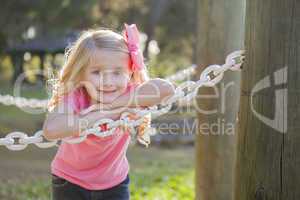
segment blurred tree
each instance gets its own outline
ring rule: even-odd
[[[158,41],[158,45],[161,50],[156,59],[156,60],[151,62],[150,67],[152,68],[151,72],[152,72],[154,76],[165,76],[178,70],[187,67],[193,60],[194,53],[195,33],[196,11],[195,4],[195,0],[186,1],[170,0],[162,11],[161,15],[159,19],[154,18],[155,20],[159,20],[154,30],[153,38]],[[165,3],[162,0],[161,4]]]
[[[195,15],[194,9],[194,4],[195,0],[187,1],[169,0],[148,1],[138,0],[116,0],[112,1],[106,0],[48,0],[41,1],[37,0],[2,0],[0,10],[0,48],[2,49],[7,46],[41,36],[56,36],[60,37],[71,30],[80,30],[90,28],[103,27],[107,27],[119,32],[123,29],[123,22],[138,24],[140,30],[146,32],[149,36],[146,45],[153,39],[157,41],[161,51],[155,61],[148,64],[151,70],[155,72],[154,75],[159,75],[163,76],[168,74],[161,69],[163,65],[168,67],[168,73],[171,73],[190,63],[193,55],[193,47],[194,35],[193,31]],[[149,49],[145,47],[145,52]]]
[[[198,92],[197,105],[198,119],[196,141],[196,200],[229,200],[233,198],[234,178],[234,168],[236,141],[236,118],[239,104],[240,88],[240,73],[226,72],[221,82],[213,87],[201,87]],[[244,35],[245,0],[228,0],[224,1],[214,0],[198,0],[197,8],[199,10],[197,30],[197,63],[199,67],[197,71],[198,77],[203,70],[209,65],[217,63],[222,64],[227,55],[233,51],[243,49]]]
[[[153,38],[154,40],[154,31],[161,17],[164,13],[168,7],[170,5],[171,1],[165,0],[151,0],[150,3],[150,8],[148,20],[147,25],[145,29],[145,33],[146,33],[148,37],[145,45],[145,49],[144,54],[147,59],[148,57],[148,51],[149,43]]]

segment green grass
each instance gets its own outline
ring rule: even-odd
[[[0,187],[0,197],[1,199],[12,200],[47,200],[51,199],[50,196],[49,192],[50,188],[50,183],[46,180],[36,180],[34,181],[29,181],[21,183],[11,182],[9,182],[5,185]]]
[[[128,153],[127,153],[130,164],[130,174],[131,182],[130,186],[131,198],[133,200],[138,200],[142,199],[149,200],[173,200],[171,199],[189,200],[194,199],[194,174],[193,165],[194,161],[193,154],[193,148],[184,148],[180,147],[175,149],[162,149],[153,146],[147,149],[136,146],[130,146]],[[45,169],[45,175],[33,176],[34,172],[29,172],[28,179],[26,179],[26,175],[19,176],[23,178],[13,178],[0,182],[0,199],[11,200],[9,199],[24,200],[46,200],[50,199],[51,186],[49,177]],[[28,155],[23,158],[29,159],[33,155]],[[16,161],[21,158],[19,155],[16,160]],[[36,148],[33,150],[37,151],[40,150]]]

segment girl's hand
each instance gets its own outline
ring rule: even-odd
[[[111,105],[112,104],[110,104],[96,103],[98,104],[94,104],[85,109],[81,111],[80,112],[81,115],[84,115],[92,111],[98,111],[96,110],[104,111],[108,111],[113,109]]]
[[[86,115],[91,112],[98,112],[102,114],[108,114],[106,115],[117,116],[112,118],[120,118],[121,115],[125,112],[131,113],[130,114],[128,114],[128,116],[130,120],[137,120],[141,118],[137,115],[137,114],[130,111],[129,108],[124,107],[116,109],[109,109],[105,110],[99,109],[103,105],[97,104],[95,104],[85,109],[80,112],[81,115]],[[108,108],[107,106],[106,108]]]
[[[170,97],[174,95],[175,93],[175,89],[174,85],[170,82],[163,79],[157,78],[153,79],[151,79],[131,89],[130,92],[127,92],[116,99],[112,102],[112,106],[113,108],[126,106],[124,107],[148,107],[162,103],[165,99]]]
[[[99,120],[102,119],[106,119],[119,120],[121,116],[124,112],[126,112],[130,113],[128,118],[132,118],[135,114],[136,113],[133,113],[129,110],[126,108],[121,109],[117,109],[106,111],[96,110],[92,110],[90,106],[89,108],[86,109],[81,111],[80,116],[80,118],[88,121],[88,124],[86,128],[92,128],[95,123]]]

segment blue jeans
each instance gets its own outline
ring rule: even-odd
[[[125,180],[119,184],[111,188],[102,190],[89,190],[81,187],[53,174],[51,174],[52,176],[52,200],[129,200],[130,198],[129,184],[130,182],[129,173],[127,176]]]

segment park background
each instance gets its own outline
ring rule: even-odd
[[[49,94],[46,82],[41,77],[33,75],[36,69],[43,69],[45,73],[49,70],[54,72],[62,66],[64,47],[82,30],[89,28],[106,27],[121,32],[124,23],[136,23],[143,36],[144,54],[151,77],[166,77],[190,66],[196,62],[196,72],[190,79],[197,80],[206,67],[213,64],[223,65],[227,55],[235,50],[246,49],[246,59],[242,70],[225,72],[221,82],[214,87],[199,87],[199,94],[214,96],[216,90],[222,91],[227,84],[232,84],[223,96],[216,98],[196,98],[196,105],[204,109],[216,109],[216,113],[209,115],[197,112],[190,105],[162,116],[152,122],[154,127],[163,123],[171,123],[182,124],[184,119],[191,125],[194,121],[211,126],[219,122],[234,125],[233,134],[226,135],[224,129],[214,135],[212,130],[207,134],[202,134],[201,130],[186,131],[180,128],[176,134],[157,134],[152,137],[152,143],[148,149],[135,144],[129,148],[128,157],[131,164],[131,199],[155,199],[162,200],[177,199],[226,200],[230,199],[241,200],[291,200],[300,199],[299,124],[300,74],[299,60],[300,34],[300,0],[294,0],[147,0],[88,0],[39,1],[35,0],[2,0],[0,10],[0,61],[1,77],[0,94],[13,94],[13,85],[19,74],[26,73],[26,79],[22,85],[22,97],[45,99]],[[17,152],[11,151],[2,146],[0,152],[0,199],[50,199],[50,189],[49,166],[56,149],[40,149],[30,144],[25,150]],[[41,128],[44,118],[44,113],[37,115],[28,114],[13,106],[7,106],[0,104],[0,133],[3,137],[14,130],[22,131],[31,135]]]

